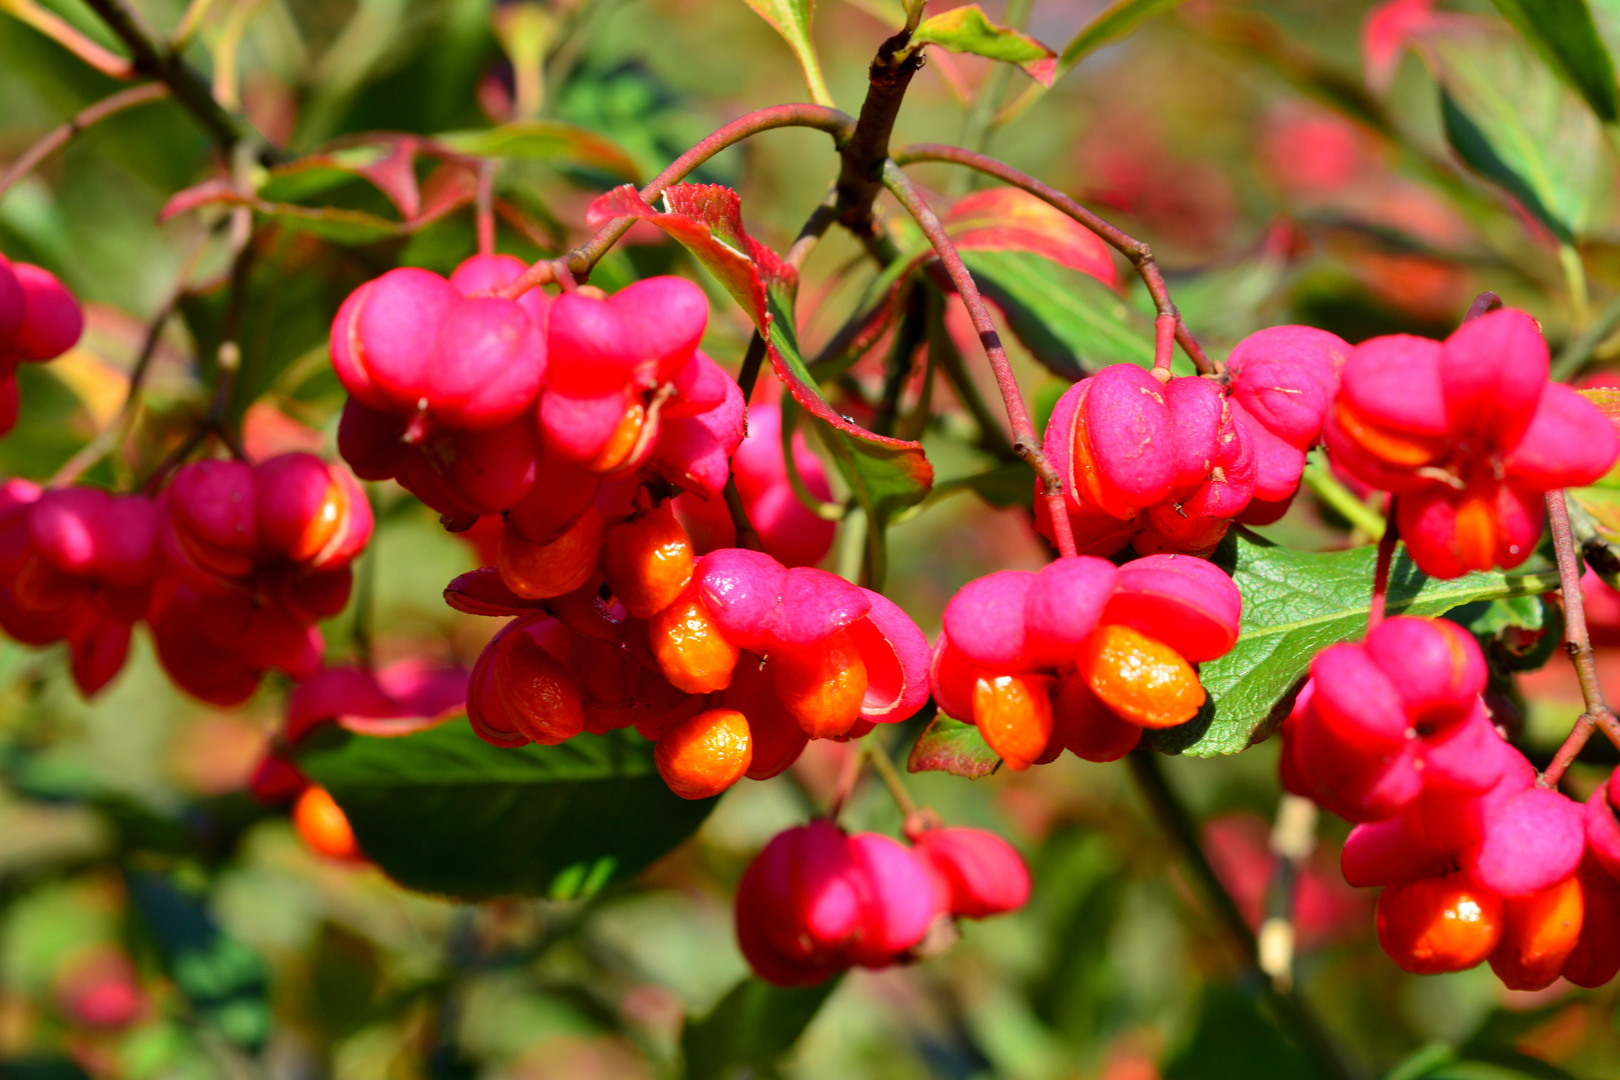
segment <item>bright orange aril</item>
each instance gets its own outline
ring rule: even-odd
[[[688,799],[708,798],[723,792],[744,775],[752,760],[751,737],[747,721],[742,713],[728,709],[712,709],[697,714],[672,727],[659,738],[655,750],[655,765],[673,793]]]
[[[307,845],[315,852],[327,857],[347,861],[364,861],[363,856],[346,815],[327,790],[318,786],[310,786],[301,794],[294,807],[292,816],[295,827]]]
[[[839,630],[821,642],[802,649],[773,651],[767,662],[778,698],[810,738],[828,738],[844,734],[859,718],[868,683],[868,675],[864,661],[847,631]]]
[[[601,571],[605,582],[629,614],[638,618],[650,618],[675,600],[690,581],[695,562],[691,539],[674,514],[672,502],[666,502],[659,507],[645,511],[607,531],[601,562]]]
[[[1112,624],[1099,627],[1083,646],[1075,662],[1094,694],[1120,718],[1146,728],[1165,728],[1189,721],[1203,704],[1206,696],[1193,667],[1173,648],[1128,626]]]
[[[1052,680],[1050,676],[1027,674],[1019,675],[982,676],[976,681],[973,693],[973,719],[986,743],[1012,770],[1019,771],[1026,769],[1042,757],[1050,742],[1053,729],[1053,719],[1049,693]]]
[[[1478,964],[1491,954],[1502,938],[1503,908],[1500,898],[1467,882],[1459,874],[1440,878],[1426,878],[1385,888],[1379,899],[1376,920],[1379,943],[1389,957],[1404,970],[1418,974],[1435,974],[1464,970]]]
[[[741,650],[723,636],[696,595],[687,593],[651,618],[648,623],[648,642],[661,671],[671,685],[687,693],[706,693],[724,689],[729,683]]]

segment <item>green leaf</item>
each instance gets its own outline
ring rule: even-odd
[[[911,749],[907,766],[909,773],[939,771],[970,779],[979,779],[994,773],[1001,764],[999,757],[987,746],[975,725],[962,722],[938,712]]]
[[[201,900],[182,893],[168,878],[154,873],[136,872],[127,875],[130,895],[155,940],[166,971],[190,1003],[198,1018],[230,1041],[255,1051],[270,1034],[269,975],[260,956],[218,928]]]
[[[1506,189],[1566,244],[1591,229],[1609,190],[1613,176],[1598,121],[1588,108],[1512,35],[1478,30],[1463,30],[1435,36],[1430,54],[1443,85],[1441,107],[1447,137],[1458,156],[1476,172]]]
[[[631,182],[639,182],[639,170],[634,159],[614,141],[586,128],[556,120],[529,120],[510,123],[486,130],[452,132],[433,136],[434,141],[457,153],[478,157],[506,158],[535,161],[565,161],[599,170]]]
[[[1009,328],[1040,363],[1071,382],[1113,363],[1127,362],[1152,368],[1155,335],[1148,320],[1122,297],[1091,277],[1065,268],[1031,253],[976,251],[961,254],[984,294],[1005,312]],[[1176,374],[1192,374],[1192,368],[1178,353]]]
[[[588,896],[609,883],[631,877],[688,838],[711,812],[716,799],[689,801],[674,795],[654,769],[653,745],[630,730],[576,737],[560,745],[502,749],[481,741],[466,723],[457,720],[401,738],[355,736],[334,728],[300,745],[299,766],[331,793],[349,818],[363,852],[391,877],[410,889],[465,898],[524,895],[564,899]]]
[[[1077,34],[1063,50],[1057,61],[1056,77],[1060,77],[1097,49],[1127,35],[1148,18],[1179,5],[1184,0],[1117,0],[1100,13]]]
[[[752,976],[735,986],[706,1018],[686,1026],[681,1038],[685,1080],[715,1080],[728,1075],[735,1066],[750,1066],[770,1076],[772,1067],[789,1051],[841,981],[836,977],[810,987],[780,988]]]
[[[976,3],[951,9],[922,22],[911,35],[911,47],[932,44],[954,52],[972,54],[1017,65],[1043,86],[1050,86],[1054,78],[1057,54],[1042,43],[1014,29],[994,25]]]
[[[1536,49],[1552,69],[1583,97],[1599,119],[1607,124],[1620,120],[1620,96],[1617,91],[1615,70],[1610,56],[1601,39],[1586,0],[1494,0],[1495,5],[1502,13]]]
[[[1314,1080],[1322,1075],[1309,1058],[1285,1038],[1276,1025],[1257,1008],[1253,999],[1228,986],[1210,985],[1205,991],[1197,1027],[1190,1042],[1163,1067],[1164,1080]]]
[[[823,77],[812,39],[814,0],[747,0],[749,6],[775,29],[783,37],[799,61],[811,99],[816,104],[832,106],[834,102]]]
[[[935,485],[930,495],[930,501],[963,490],[972,491],[991,506],[1002,508],[1032,505],[1036,477],[1032,467],[1026,462],[1020,460],[994,466],[979,472],[939,481]],[[1049,417],[1050,409],[1044,414]]]
[[[1345,552],[1305,553],[1272,545],[1232,530],[1212,560],[1233,575],[1243,597],[1241,634],[1231,653],[1201,667],[1200,676],[1209,700],[1196,718],[1178,727],[1145,733],[1144,745],[1166,752],[1203,756],[1236,753],[1268,735],[1285,716],[1315,654],[1330,645],[1364,635],[1376,556],[1372,546]],[[1437,616],[1469,602],[1536,595],[1557,586],[1556,574],[1475,573],[1449,582],[1430,578],[1416,568],[1401,548],[1393,565],[1387,600],[1387,613]]]

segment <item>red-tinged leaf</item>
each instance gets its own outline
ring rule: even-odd
[[[752,317],[762,331],[768,329],[767,281],[790,290],[796,289],[796,274],[768,248],[749,237],[741,221],[739,194],[721,185],[679,185],[667,190],[662,197],[662,212],[645,202],[633,186],[623,185],[594,200],[587,212],[587,223],[597,228],[614,218],[629,217],[652,221],[690,250]]]
[[[1016,30],[995,25],[975,3],[954,8],[923,21],[912,34],[911,41],[914,45],[931,44],[956,52],[967,53],[1016,64],[1043,86],[1050,86],[1055,76],[1058,54],[1040,42]]]
[[[446,133],[434,137],[428,146],[443,147],[461,155],[536,161],[565,161],[595,169],[632,182],[640,179],[639,169],[633,157],[611,139],[590,130],[555,120],[530,120],[513,122],[492,129]]]
[[[938,713],[915,743],[909,756],[907,768],[910,773],[939,771],[974,780],[990,775],[1000,767],[1001,760],[985,743],[976,727]]]
[[[160,212],[157,219],[159,224],[203,206],[221,202],[241,202],[243,198],[228,179],[214,178],[182,190],[171,197]]]
[[[826,401],[800,355],[793,316],[798,274],[777,255],[749,236],[741,220],[739,196],[733,191],[718,185],[676,185],[661,196],[662,210],[650,206],[629,185],[612,190],[592,203],[586,221],[597,227],[613,219],[629,217],[652,221],[689,249],[748,312],[767,341],[767,354],[774,370],[796,402],[830,430],[824,432],[830,452],[861,505],[880,525],[899,510],[920,501],[931,487],[934,472],[919,443],[876,435],[850,420]]]
[[[387,196],[406,220],[415,219],[420,212],[422,199],[415,172],[417,141],[413,138],[404,138],[394,141],[385,157],[358,171]]]
[[[212,180],[183,191],[172,198],[160,215],[159,222],[210,204],[229,204],[249,206],[258,214],[292,230],[308,233],[338,243],[353,245],[364,245],[408,234],[473,199],[470,185],[464,195],[459,189],[448,189],[438,200],[430,200],[427,209],[415,219],[405,222],[392,221],[367,212],[328,206],[307,206],[271,201],[242,192],[221,180]]]
[[[476,198],[477,176],[470,168],[458,163],[446,162],[431,172],[422,185],[422,206],[419,217],[411,224],[417,225],[438,219],[453,210],[473,202]]]
[[[1115,266],[1108,246],[1100,237],[1048,203],[1018,188],[998,187],[970,194],[957,202],[943,220],[959,251],[1028,251],[1092,277],[1111,287],[1116,283]]]
[[[1362,56],[1366,83],[1376,93],[1386,93],[1392,85],[1398,66],[1408,47],[1418,44],[1426,32],[1441,24],[1446,17],[1433,11],[1435,0],[1385,0],[1367,13],[1362,24]]]
[[[361,667],[328,667],[299,685],[288,698],[285,740],[294,745],[320,724],[333,723],[359,734],[394,737],[406,735],[432,727],[464,711],[469,674],[464,668],[435,666],[413,658],[375,672]]]
[[[256,193],[260,198],[272,202],[305,203],[333,187],[358,179],[366,180],[383,193],[406,220],[413,218],[420,212],[421,198],[415,175],[415,159],[421,148],[421,140],[414,136],[391,136],[362,136],[352,145],[307,155],[272,168]]]

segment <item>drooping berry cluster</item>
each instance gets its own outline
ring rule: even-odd
[[[86,695],[97,693],[124,665],[134,624],[144,619],[151,625],[160,661],[178,686],[202,700],[229,707],[248,699],[269,667],[301,678],[319,669],[324,644],[314,624],[343,610],[351,588],[350,564],[369,540],[373,520],[365,495],[346,471],[303,452],[269,458],[256,466],[234,461],[200,461],[181,467],[157,499],[84,487],[44,490],[19,479],[0,484],[0,626],[19,641],[38,646],[64,640],[70,644],[75,680]]]
[[[1037,572],[1000,571],[966,584],[946,606],[943,629],[932,654],[931,683],[937,705],[948,715],[976,723],[986,743],[1014,770],[1054,759],[1066,749],[1092,762],[1115,760],[1136,746],[1144,729],[1170,727],[1192,719],[1206,699],[1195,666],[1228,653],[1238,634],[1242,598],[1232,580],[1212,564],[1198,558],[1166,554],[1145,557],[1118,567],[1092,556],[1061,558]]]
[[[848,834],[829,821],[820,819],[777,835],[747,869],[738,888],[735,907],[737,935],[742,952],[757,976],[781,986],[816,984],[849,967],[882,968],[918,957],[936,928],[955,917],[982,918],[1022,908],[1029,894],[1029,874],[1017,853],[999,837],[976,829],[938,828],[916,833],[911,847],[877,833]]]
[[[1414,562],[1432,577],[1454,578],[1470,571],[1521,565],[1538,543],[1544,519],[1543,492],[1595,482],[1620,458],[1620,436],[1601,411],[1570,387],[1548,381],[1549,353],[1536,322],[1521,311],[1503,308],[1464,323],[1443,343],[1402,334],[1375,338],[1357,345],[1344,367],[1342,384],[1324,431],[1334,461],[1365,484],[1397,495],[1396,521]]]
[[[1600,985],[1620,970],[1620,885],[1605,867],[1620,867],[1620,829],[1600,791],[1585,811],[1561,793],[1536,786],[1536,771],[1495,730],[1480,698],[1486,682],[1486,663],[1473,637],[1449,622],[1402,617],[1386,620],[1359,643],[1335,645],[1314,658],[1311,675],[1283,729],[1282,779],[1286,787],[1357,823],[1342,852],[1344,876],[1354,886],[1382,886],[1377,919],[1380,944],[1399,966],[1417,973],[1455,972],[1488,960],[1503,982],[1514,989],[1540,989],[1561,975],[1584,986]]]
[[[1263,523],[1281,516],[1298,487],[1307,449],[1318,441],[1348,345],[1332,334],[1306,327],[1286,326],[1260,331],[1237,345],[1228,363],[1228,385],[1189,375],[1162,382],[1134,364],[1113,365],[1077,383],[1059,399],[1046,429],[1043,450],[1061,478],[1072,530],[1080,553],[1106,556],[1132,545],[1139,553],[1176,552],[1206,555],[1213,551],[1234,519]],[[1053,535],[1044,502],[1037,499],[1037,525],[1046,536]]]
[[[40,267],[25,263],[13,263],[0,256],[0,435],[6,434],[15,426],[19,411],[19,393],[15,372],[18,363],[26,361],[46,361],[61,355],[77,343],[83,331],[83,312],[70,291],[53,275]]]
[[[121,669],[127,657],[133,626],[149,612],[153,583],[164,565],[159,545],[161,511],[157,504],[142,495],[114,495],[94,487],[44,490],[27,481],[12,479],[0,484],[0,628],[17,641],[40,647],[62,640],[69,644],[73,676],[82,693],[93,696]]]
[[[913,715],[927,698],[927,641],[915,624],[888,599],[816,568],[788,568],[764,553],[726,547],[696,559],[668,503],[639,512],[606,532],[600,569],[571,593],[542,600],[527,599],[508,587],[506,575],[485,569],[454,581],[445,595],[453,607],[476,614],[521,616],[496,635],[474,666],[468,716],[481,737],[498,745],[556,744],[584,731],[597,733],[632,726],[657,744],[655,761],[671,789],[687,798],[711,797],[743,777],[773,777],[794,761],[809,739],[859,737],[879,722],[897,722]]]

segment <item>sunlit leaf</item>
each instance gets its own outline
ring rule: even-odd
[[[833,101],[822,74],[812,38],[814,0],[747,0],[749,6],[782,36],[794,53],[800,64],[812,101],[818,104],[831,105]]]
[[[632,182],[639,181],[639,170],[633,158],[613,140],[583,127],[555,120],[530,120],[510,123],[486,130],[444,133],[433,137],[433,141],[458,153],[470,156],[571,163],[596,169]]]
[[[1108,364],[1127,362],[1151,368],[1154,354],[1154,334],[1150,322],[1117,293],[1087,275],[1053,265],[1050,261],[1025,252],[969,251],[962,256],[984,294],[1002,309],[1012,332],[1042,364],[1064,379],[1075,380]],[[1178,354],[1176,374],[1191,374],[1191,367]]]
[[[1000,759],[985,743],[976,726],[938,713],[913,746],[906,766],[911,773],[938,771],[969,779],[979,779],[994,773],[1001,765]]]
[[[1129,34],[1149,18],[1179,5],[1184,0],[1117,0],[1098,14],[1070,41],[1058,58],[1056,75],[1060,77],[1091,53],[1104,46]]]
[[[1592,229],[1612,185],[1613,173],[1597,118],[1515,36],[1466,25],[1448,23],[1446,29],[1425,35],[1425,53],[1435,65],[1443,86],[1442,109],[1447,136],[1458,156],[1481,175],[1503,187],[1566,243]]]
[[[1055,52],[1035,39],[1017,30],[995,25],[976,3],[950,9],[923,21],[912,34],[911,44],[932,44],[954,52],[972,54],[1017,65],[1044,87],[1053,82],[1057,60]]]
[[[1372,546],[1342,552],[1304,552],[1272,545],[1233,531],[1212,558],[1233,576],[1243,597],[1241,633],[1230,653],[1201,667],[1200,678],[1210,699],[1202,711],[1184,726],[1145,732],[1144,744],[1163,751],[1200,756],[1235,753],[1266,737],[1284,718],[1315,654],[1330,645],[1364,636],[1376,555]],[[1435,617],[1469,602],[1540,594],[1557,586],[1556,573],[1475,573],[1450,581],[1429,578],[1417,568],[1399,548],[1388,585],[1387,612]]]
[[[1106,285],[1114,286],[1116,274],[1110,248],[1099,236],[1042,199],[1015,187],[995,187],[976,192],[958,200],[941,220],[959,251],[1023,251],[1033,253],[1073,270],[1090,275]]]
[[[1494,0],[1495,5],[1538,51],[1553,70],[1583,97],[1600,120],[1610,124],[1620,120],[1620,101],[1613,62],[1601,39],[1586,0]]]

